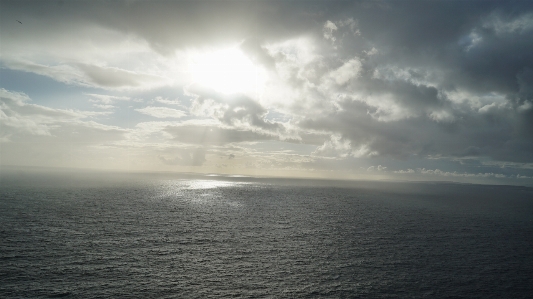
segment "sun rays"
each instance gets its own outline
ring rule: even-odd
[[[189,65],[189,69],[194,83],[206,88],[211,89],[224,94],[247,93],[256,93],[260,91],[266,79],[266,73],[262,68],[256,65],[237,47],[221,49],[211,51],[197,52],[191,54]]]

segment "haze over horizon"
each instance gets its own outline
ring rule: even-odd
[[[85,168],[124,171],[160,171],[349,179],[441,180],[464,182],[533,185],[533,1],[130,1],[0,1],[0,169],[10,166]]]

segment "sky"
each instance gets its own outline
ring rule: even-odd
[[[533,1],[214,1],[0,1],[0,167],[15,166],[76,168],[127,171],[161,171],[211,173],[256,176],[309,177],[336,179],[427,180],[475,183],[533,185]]]

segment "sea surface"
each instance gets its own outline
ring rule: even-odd
[[[533,298],[533,189],[524,187],[475,185],[448,183],[340,182],[195,176],[145,175],[53,175],[20,173],[13,175],[4,175],[0,181],[0,298]]]

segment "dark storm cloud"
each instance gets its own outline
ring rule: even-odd
[[[315,19],[336,6],[323,2],[287,1],[141,1],[72,1],[60,6],[54,1],[2,1],[3,15],[11,15],[25,20],[48,19],[48,27],[67,27],[69,23],[93,23],[117,30],[143,37],[159,52],[167,54],[178,48],[194,46],[202,46],[239,41],[249,38],[265,40],[291,36],[323,25]]]
[[[354,149],[364,145],[368,146],[375,155],[393,156],[399,158],[406,158],[410,156],[486,156],[503,161],[529,162],[533,160],[533,144],[528,136],[521,135],[522,119],[515,119],[516,113],[510,109],[505,112],[497,111],[494,115],[466,113],[456,115],[458,120],[451,123],[439,123],[428,117],[416,117],[386,122],[378,120],[370,115],[374,108],[365,103],[355,100],[347,100],[341,103],[342,110],[314,119],[306,119],[299,124],[303,127],[317,130],[321,129],[339,133],[350,142]]]
[[[533,126],[532,91],[533,47],[533,3],[524,1],[510,2],[401,1],[397,2],[385,2],[385,6],[368,4],[364,10],[348,12],[334,20],[335,25],[348,16],[356,19],[360,35],[349,36],[340,33],[340,26],[330,32],[338,49],[335,54],[342,62],[351,59],[355,53],[361,60],[361,72],[342,86],[333,86],[334,94],[323,94],[323,102],[330,101],[332,96],[341,94],[344,100],[337,100],[339,110],[327,111],[320,116],[304,116],[300,123],[301,127],[338,133],[355,149],[368,146],[367,154],[400,157],[419,156],[484,156],[503,161],[533,162],[533,142],[531,133]],[[368,54],[372,47],[377,50],[375,55]],[[322,72],[319,82],[324,80],[326,72]]]
[[[382,10],[382,17],[388,21],[380,23],[370,20],[365,21],[362,15],[359,23],[367,40],[382,50],[384,54],[376,58],[375,63],[381,65],[387,64],[402,67],[413,67],[434,68],[446,72],[445,78],[440,82],[439,87],[448,89],[462,87],[477,92],[500,92],[512,95],[518,91],[517,76],[533,66],[533,27],[533,3],[528,1],[510,1],[505,3],[489,1],[466,1],[459,3],[453,1],[441,2],[428,1],[420,2],[407,1],[395,5],[389,10]]]
[[[529,51],[533,45],[533,25],[533,3],[526,1],[509,1],[504,3],[492,1],[400,1],[387,3],[387,7],[369,6],[365,9],[347,13],[358,20],[361,36],[345,43],[357,42],[376,47],[382,53],[368,61],[368,67],[384,65],[392,65],[400,67],[411,67],[436,68],[447,72],[448,76],[441,83],[441,87],[465,86],[477,91],[491,91],[514,92],[517,86],[516,77],[533,63],[533,51]],[[341,54],[353,53],[353,46],[338,49]]]

